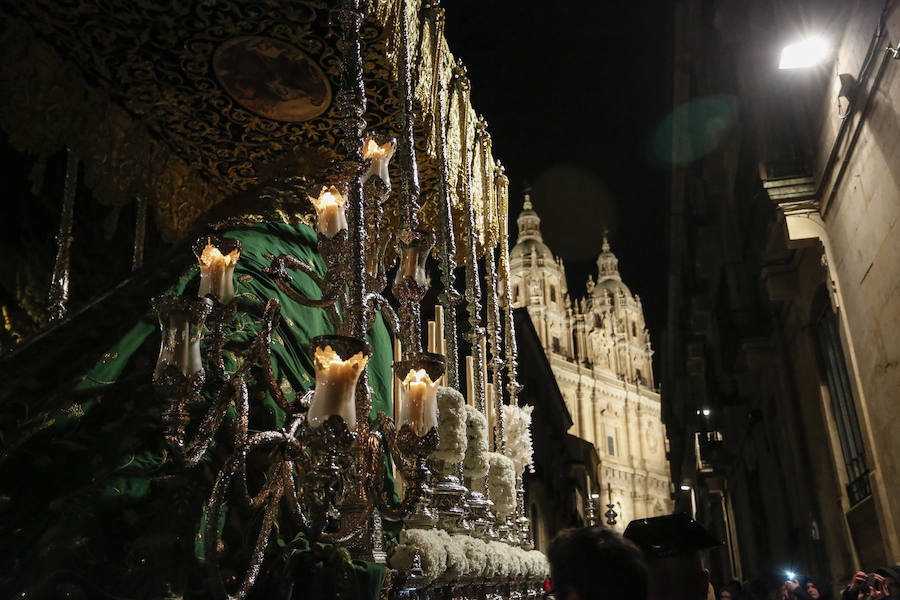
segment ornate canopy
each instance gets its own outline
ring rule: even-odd
[[[71,146],[84,161],[87,183],[97,200],[108,205],[126,204],[140,194],[150,202],[159,228],[171,241],[212,220],[224,204],[244,205],[272,190],[289,212],[312,214],[304,193],[340,151],[336,99],[340,71],[338,41],[328,2],[313,0],[287,2],[222,0],[177,3],[147,0],[86,0],[79,2],[28,0],[6,6],[0,41],[5,60],[0,67],[0,122],[16,149],[46,158],[64,146]],[[447,122],[449,184],[454,210],[463,210],[457,189],[461,173],[461,147],[476,148],[470,176],[480,243],[497,239],[505,212],[492,189],[495,165],[487,135],[475,144],[477,117],[470,105],[461,108],[468,113],[466,131],[461,131],[458,87],[463,76],[443,37],[433,40],[432,27],[421,15],[421,0],[406,2],[416,111],[416,142],[425,226],[436,217],[433,197],[437,190],[434,127],[443,121]],[[397,24],[404,3],[400,0],[369,1],[363,34],[368,127],[396,136],[398,111]],[[448,91],[443,107],[439,107],[438,83]]]

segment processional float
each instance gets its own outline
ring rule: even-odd
[[[437,118],[432,122],[438,170],[438,216],[432,229],[421,226],[407,19],[398,18],[400,114],[398,140],[366,128],[366,106],[360,38],[361,0],[341,0],[334,13],[340,28],[342,68],[338,96],[341,155],[322,180],[307,182],[316,216],[317,245],[326,267],[324,274],[292,255],[275,256],[265,273],[292,302],[324,310],[336,334],[313,338],[309,350],[315,370],[315,383],[306,394],[289,403],[272,373],[271,343],[281,320],[281,305],[275,297],[266,302],[258,333],[230,368],[223,357],[227,327],[236,317],[234,270],[242,252],[240,241],[209,235],[193,244],[201,275],[198,295],[164,296],[152,299],[163,336],[153,384],[164,401],[165,440],[188,469],[198,464],[231,413],[231,452],[218,472],[204,511],[204,546],[213,586],[221,597],[245,598],[260,573],[276,521],[289,518],[310,540],[345,546],[354,556],[377,562],[386,562],[382,519],[404,523],[389,564],[397,571],[392,591],[421,595],[534,597],[547,574],[546,559],[533,548],[523,501],[522,472],[531,463],[530,412],[517,406],[516,346],[511,307],[502,290],[508,289],[508,182],[501,165],[489,161],[491,143],[483,118],[471,124],[465,68],[456,64],[449,86],[432,77]],[[380,313],[399,342],[394,358],[394,413],[370,420],[371,402],[366,365],[373,350],[365,336]],[[234,499],[262,513],[248,563],[240,577],[224,579],[219,566],[220,523]],[[435,246],[441,282],[440,304],[424,351],[420,305],[431,282],[426,267]],[[252,402],[267,393],[288,416],[283,427],[251,433],[248,423]],[[435,5],[425,9],[435,54],[442,39],[443,11]],[[457,312],[466,309],[470,355],[463,362],[458,341]],[[304,295],[292,285],[292,271],[309,277],[320,292],[318,299]],[[462,135],[457,148],[448,147],[447,119],[453,109]],[[388,166],[396,151],[401,177],[394,196]],[[456,259],[462,254],[466,292],[456,291]],[[473,187],[496,208],[492,211],[475,211]],[[453,151],[459,152],[457,181],[452,182],[448,162]],[[384,486],[390,475],[403,484],[397,498]],[[466,363],[466,400],[461,393],[460,362]],[[453,186],[464,210],[454,212],[450,195]],[[480,160],[481,181],[473,181],[472,165]],[[456,249],[455,224],[463,233],[461,249]],[[482,225],[483,239],[479,239],[477,219],[498,219]],[[481,286],[479,254],[483,257],[485,277]],[[388,271],[397,267],[387,295]],[[249,460],[262,452],[269,460]]]

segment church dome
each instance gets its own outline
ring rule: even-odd
[[[631,298],[631,294],[630,290],[626,284],[620,280],[612,279],[605,279],[597,282],[594,288],[594,295],[596,296],[605,291],[617,293],[621,290],[627,297]]]
[[[530,198],[530,194],[526,193],[522,210],[517,220],[518,228],[517,242],[510,251],[510,259],[514,261],[521,259],[529,261],[534,257],[540,261],[554,265],[555,259],[551,250],[543,241],[540,229],[540,218],[534,209]]]
[[[618,268],[618,258],[612,253],[608,239],[607,234],[604,233],[601,253],[597,260],[598,270],[598,277],[597,281],[593,286],[591,293],[594,297],[599,297],[605,293],[611,293],[615,295],[621,292],[626,298],[631,299],[632,295],[629,288],[622,280]]]
[[[534,239],[521,240],[517,242],[510,252],[510,260],[523,259],[530,262],[532,254],[536,254],[538,259],[551,262],[555,260],[551,251],[547,245],[540,240]]]

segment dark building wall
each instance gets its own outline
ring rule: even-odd
[[[526,506],[533,523],[536,547],[545,551],[550,541],[558,531],[567,527],[584,525],[583,501],[587,497],[586,478],[590,472],[592,489],[598,489],[596,452],[593,445],[568,434],[572,421],[526,307],[514,311],[519,362],[519,383],[524,386],[519,395],[519,404],[535,406],[532,416],[532,433],[534,449],[534,473],[526,473],[524,480],[526,495]]]
[[[897,375],[887,366],[900,352],[900,309],[885,300],[900,283],[900,260],[886,261],[888,249],[900,245],[900,232],[893,229],[900,213],[900,186],[887,157],[899,157],[900,133],[896,129],[900,61],[884,61],[883,46],[900,38],[900,17],[895,9],[882,14],[883,2],[757,2],[683,0],[673,5],[673,94],[667,326],[663,360],[662,403],[668,432],[677,510],[690,511],[728,543],[710,557],[714,573],[722,580],[779,574],[787,568],[845,579],[857,568],[900,561],[896,527],[900,503],[891,501],[898,488]],[[777,71],[778,53],[786,43],[809,31],[822,31],[834,48],[824,66],[803,71]],[[860,84],[844,134],[836,114],[838,73],[856,73]],[[859,475],[846,461],[842,424],[844,416],[857,423],[864,467]],[[843,409],[832,392],[835,364],[847,375]],[[866,49],[879,28],[882,34],[871,70],[865,74]],[[822,326],[833,319],[836,344],[823,351]],[[854,128],[865,142],[851,146]],[[878,274],[867,285],[866,267]],[[847,175],[838,176],[845,158]]]

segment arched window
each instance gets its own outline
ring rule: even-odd
[[[555,286],[551,285],[550,288],[550,301],[552,302],[556,302],[556,290]]]
[[[631,326],[632,333],[632,337],[637,337],[637,332],[636,325],[633,321],[632,323]]]
[[[848,481],[847,491],[851,506],[871,495],[865,452],[849,376],[839,333],[838,320],[832,308],[826,289],[822,286],[817,293],[813,304],[812,317],[812,329],[815,340],[820,372],[827,386],[831,408],[836,427]]]

